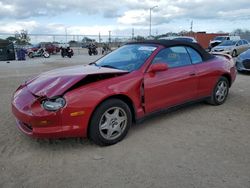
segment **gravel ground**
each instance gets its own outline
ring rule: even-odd
[[[57,54],[48,59],[37,58],[23,62],[0,62],[0,166],[0,187],[77,187],[137,187],[204,188],[210,187],[223,188],[250,188],[250,80],[250,75],[238,74],[237,79],[230,91],[228,99],[224,105],[214,107],[203,103],[198,103],[173,112],[156,116],[132,127],[126,138],[118,144],[108,147],[99,147],[84,139],[39,140],[29,138],[18,131],[15,125],[15,121],[12,115],[10,103],[12,94],[19,85],[28,78],[45,71],[60,67],[88,63],[101,56],[90,57],[86,55],[77,55],[70,59],[68,58],[63,59]]]

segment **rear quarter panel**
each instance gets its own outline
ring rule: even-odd
[[[197,97],[207,97],[211,95],[214,87],[218,80],[221,76],[225,75],[229,76],[232,82],[235,80],[236,73],[234,64],[231,58],[223,55],[216,55],[214,58],[208,61],[198,64],[195,65],[196,71],[199,78],[198,88]]]

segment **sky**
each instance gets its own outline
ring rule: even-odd
[[[190,30],[191,21],[193,20],[193,31],[197,31],[218,32],[218,31],[231,32],[235,29],[250,29],[250,0],[236,0],[232,1],[226,0],[45,0],[0,0],[0,33],[12,33],[23,29],[32,34],[62,34],[83,35],[108,35],[109,30],[114,35],[119,35],[126,36],[131,35],[133,27],[135,36],[140,35],[149,36],[149,11],[151,7],[157,6],[152,11],[152,35],[163,34],[169,32],[178,32],[182,30]]]

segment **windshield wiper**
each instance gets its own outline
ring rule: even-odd
[[[115,67],[110,65],[101,65],[101,67],[111,68],[115,69],[119,69]]]
[[[99,66],[95,63],[97,62],[92,62],[90,63],[88,64],[90,65],[92,65]]]

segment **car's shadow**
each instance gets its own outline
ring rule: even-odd
[[[130,135],[131,137],[134,133],[135,135],[137,131],[141,131],[141,129],[146,129],[152,125],[152,124],[156,124],[162,121],[162,120],[166,121],[171,118],[176,118],[180,115],[184,113],[189,113],[196,110],[201,108],[204,107],[210,106],[210,105],[205,103],[205,102],[196,102],[192,103],[186,104],[169,109],[164,110],[153,114],[149,116],[135,124],[131,127]]]
[[[156,124],[162,121],[162,120],[166,121],[170,118],[175,118],[181,114],[185,113],[189,113],[205,106],[210,106],[203,102],[199,102],[197,103],[193,103],[167,110],[162,111],[149,116],[143,120],[137,123],[134,123],[131,128],[126,138],[124,139],[129,139],[129,137],[131,137],[136,136],[137,131],[145,131],[153,125],[151,124]],[[32,147],[40,148],[44,149],[53,150],[58,150],[74,148],[74,149],[79,148],[79,149],[92,147],[90,148],[96,148],[101,147],[96,145],[88,139],[86,137],[85,139],[81,138],[74,138],[52,139],[33,139],[23,135],[24,142]]]
[[[238,74],[243,75],[250,75],[250,71],[238,71]]]

